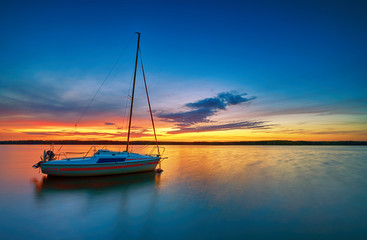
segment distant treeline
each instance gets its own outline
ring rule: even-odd
[[[248,141],[226,142],[163,142],[159,142],[160,145],[367,145],[367,141],[298,141],[276,140],[270,141]],[[53,144],[58,145],[124,145],[127,143],[124,141],[78,141],[62,140],[54,141],[48,140],[44,141],[40,140],[18,140],[14,141],[0,141],[0,144],[15,144],[20,145],[22,144],[45,145]],[[133,141],[129,144],[136,145],[155,145],[155,142],[149,141]]]

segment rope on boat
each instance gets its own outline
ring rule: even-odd
[[[140,48],[139,48],[141,64],[143,76],[146,93],[149,109],[152,125],[153,130],[156,144],[157,148],[158,156],[160,157],[159,162],[159,167],[155,170],[158,172],[162,172],[161,164],[162,160],[161,156],[158,142],[155,127],[154,120],[151,107],[148,91],[148,87],[147,86],[145,74],[143,65],[142,54]]]
[[[106,76],[102,83],[96,92],[87,105],[75,124],[75,131],[78,124],[89,108],[91,104],[92,103],[99,92],[104,84],[110,76],[113,71],[124,54],[130,43],[134,35],[134,33],[129,40],[127,44],[123,49],[110,70]]]
[[[67,154],[84,154],[87,152],[64,152]]]
[[[88,110],[90,106],[107,80],[108,79],[115,68],[120,60],[126,52],[127,49],[131,43],[134,36],[134,34],[132,34],[125,46],[121,51],[120,54],[113,65],[110,70],[107,74],[102,83],[99,87],[98,89],[87,105],[82,113],[77,120],[74,126],[74,130],[76,130],[77,126],[80,121],[84,116]],[[61,145],[57,152],[59,155],[63,146],[64,145]]]
[[[136,57],[134,71],[134,76],[132,92],[131,99],[130,111],[129,118],[129,124],[127,138],[126,150],[128,153],[130,140],[131,124],[133,112],[133,106],[134,100],[135,88],[136,78],[136,74],[138,59],[139,48],[140,38],[140,33],[136,32],[138,35],[137,49],[136,53]]]
[[[131,90],[133,81],[134,73],[133,71],[130,78],[130,82],[128,92],[125,103],[125,106],[123,108],[124,110],[122,119],[123,119],[120,126],[118,126],[118,129],[127,129],[127,123],[128,125],[127,116],[127,112],[128,108],[129,100],[131,100],[131,96],[129,94]],[[125,138],[127,134],[127,132],[122,132],[123,139],[124,138]]]
[[[144,82],[146,92],[147,100],[149,108],[150,115],[152,124],[152,126],[154,134],[155,140],[157,147],[158,155],[160,155],[159,145],[158,142],[155,127],[152,111],[149,97],[147,84],[146,81],[144,69],[143,64],[142,56],[140,48],[139,47],[140,57],[140,58],[142,70]]]

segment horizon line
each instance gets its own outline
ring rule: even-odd
[[[367,141],[354,141],[350,140],[338,141],[315,141],[293,140],[259,140],[257,141],[192,141],[188,142],[182,141],[160,141],[158,145],[367,145]],[[0,145],[18,145],[25,144],[27,145],[32,144],[36,145],[53,144],[60,145],[58,144],[71,145],[91,145],[96,144],[117,145],[121,145],[126,144],[126,141],[108,140],[4,140],[0,141]],[[130,143],[133,145],[156,145],[155,141],[131,141]]]

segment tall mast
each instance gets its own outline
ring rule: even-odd
[[[137,49],[136,56],[135,66],[134,75],[133,86],[131,100],[130,112],[129,119],[129,123],[127,139],[126,151],[128,152],[130,136],[131,123],[133,111],[133,107],[134,97],[135,89],[136,75],[138,59],[139,48],[140,38],[140,33],[138,32],[136,32],[138,35]]]

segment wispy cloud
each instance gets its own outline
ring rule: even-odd
[[[339,100],[324,102],[304,102],[302,103],[298,102],[294,99],[287,99],[278,103],[276,99],[273,99],[270,107],[265,111],[261,113],[261,116],[268,117],[268,116],[291,115],[298,115],[309,114],[322,116],[323,115],[335,115],[339,114],[356,115],[363,115],[367,114],[367,99],[363,98],[359,99]]]
[[[188,133],[195,132],[218,131],[220,131],[238,129],[268,129],[272,127],[272,125],[268,124],[265,123],[267,122],[257,121],[244,121],[242,122],[238,122],[222,124],[217,124],[204,126],[186,127],[182,127],[178,130],[170,131],[167,133],[172,134]]]
[[[86,132],[68,131],[50,131],[48,132],[38,131],[30,132],[23,132],[24,134],[33,135],[52,136],[97,136],[114,137],[123,136],[123,133],[117,132],[118,133],[113,133],[95,132]]]
[[[179,130],[169,131],[168,134],[174,134],[195,132],[218,131],[238,129],[259,129],[270,128],[271,126],[262,121],[243,121],[227,123],[215,123],[209,118],[222,110],[226,110],[228,106],[249,102],[255,99],[257,97],[246,97],[246,93],[239,94],[235,92],[223,92],[216,95],[215,97],[202,99],[195,102],[185,104],[184,107],[189,110],[183,112],[163,113],[158,113],[157,116],[165,121],[174,123]],[[208,123],[212,123],[209,126]],[[203,125],[197,125],[199,124],[205,124]]]
[[[98,132],[92,131],[88,132],[68,131],[36,131],[28,132],[30,131],[26,131],[21,133],[24,133],[22,134],[41,136],[49,136],[64,137],[68,137],[72,136],[77,137],[97,137],[106,138],[106,139],[119,137],[124,138],[126,135],[125,131],[124,133],[119,131],[111,133],[112,132]],[[132,131],[131,133],[131,137],[133,138],[146,137],[152,137],[152,136],[151,132],[150,134],[147,129],[143,129],[138,131]]]
[[[77,84],[75,80],[65,79],[53,79],[51,75],[49,81],[42,76],[32,76],[27,79],[12,81],[0,81],[0,109],[1,115],[12,116],[22,115],[33,116],[38,119],[41,115],[43,119],[62,119],[66,120],[73,119],[77,119],[85,110],[88,103],[99,85],[99,82],[95,79],[79,79]],[[123,107],[118,94],[120,89],[114,89],[113,92],[105,92],[101,91],[88,109],[88,114],[94,117],[99,117],[100,113],[113,114],[120,112]]]
[[[365,130],[327,130],[321,131],[302,129],[286,129],[282,130],[270,131],[273,133],[282,134],[286,134],[305,135],[345,135],[349,134],[358,135],[367,135],[367,131]]]

